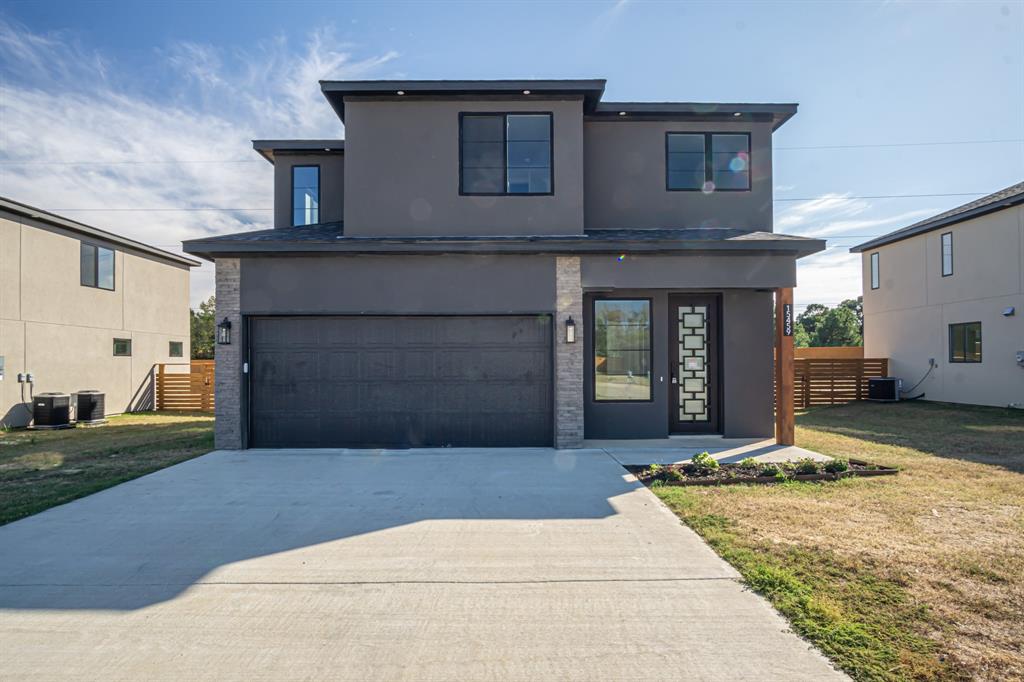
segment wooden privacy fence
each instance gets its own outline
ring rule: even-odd
[[[190,363],[161,363],[157,365],[155,374],[156,394],[156,410],[212,411],[214,407],[214,360],[194,360]]]
[[[883,377],[888,375],[888,358],[839,359],[797,358],[794,361],[794,408],[801,409],[816,406],[840,404],[868,398],[868,379],[874,377]]]

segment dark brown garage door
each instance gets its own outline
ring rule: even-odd
[[[541,316],[319,317],[266,317],[250,318],[250,447],[550,446],[552,439],[551,317]]]

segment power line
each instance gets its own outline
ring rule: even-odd
[[[126,165],[178,165],[201,164],[239,164],[262,163],[257,159],[209,159],[207,160],[140,161],[129,160],[113,161],[1,161],[0,166],[103,166]],[[1024,143],[1024,138],[1009,138],[1005,139],[949,141],[915,142],[903,143],[887,143],[828,145],[784,146],[773,147],[774,151],[807,150],[825,150],[846,149],[891,148],[987,144]]]
[[[272,211],[273,207],[257,207],[253,208],[241,207],[184,207],[170,208],[166,207],[154,208],[145,208],[117,207],[103,208],[93,207],[91,208],[48,208],[43,210],[54,211],[107,211],[111,212],[120,211],[167,212],[186,211],[224,211],[233,212]],[[988,192],[967,192],[963,193],[902,194],[886,195],[827,196],[796,198],[775,198],[775,202],[814,201],[842,201],[862,199],[916,198],[935,197],[978,196],[988,194]]]
[[[954,141],[919,142],[903,143],[888,143],[866,144],[807,146],[773,147],[774,150],[818,150],[841,149],[910,147],[935,146],[981,144],[1024,143],[1024,138],[1011,138],[1009,139]]]
[[[989,194],[991,192],[966,192],[964,193],[944,193],[922,194],[869,195],[853,196],[826,196],[803,198],[774,198],[774,202],[813,201],[820,201],[829,200],[842,201],[862,199],[881,199],[904,198],[947,197],[970,196],[977,196]]]

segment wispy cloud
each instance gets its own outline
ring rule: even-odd
[[[250,139],[261,137],[341,137],[342,126],[319,92],[319,78],[358,78],[377,71],[397,57],[394,51],[358,59],[352,46],[339,46],[325,29],[313,33],[300,52],[293,51],[284,39],[267,40],[248,51],[225,52],[207,44],[177,43],[157,52],[166,71],[157,75],[175,85],[160,97],[129,85],[135,75],[118,72],[104,55],[84,48],[67,34],[33,34],[24,27],[0,21],[0,61],[7,76],[0,84],[0,193],[172,251],[180,251],[180,240],[204,235],[268,227],[271,223],[272,168],[251,151]],[[193,271],[193,303],[212,293],[212,268]],[[229,211],[177,211],[172,209],[209,207],[234,209]],[[146,212],[110,209],[159,208]]]
[[[910,224],[923,217],[934,214],[935,209],[927,208],[891,214],[880,213],[878,206],[866,200],[849,198],[849,194],[831,193],[814,200],[798,203],[781,211],[775,220],[776,229],[780,232],[829,240],[826,250],[800,260],[798,264],[798,286],[794,294],[799,305],[813,302],[833,305],[846,298],[855,298],[861,291],[860,255],[849,253],[850,246],[876,235]]]

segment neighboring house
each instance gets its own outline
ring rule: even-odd
[[[107,414],[152,408],[150,373],[156,362],[189,363],[189,269],[200,263],[12,200],[0,198],[0,360],[3,370],[0,380],[0,426],[24,426],[31,420],[31,395],[46,392],[72,393],[89,389],[104,391]],[[32,384],[18,381],[18,374],[32,375]]]
[[[926,399],[945,402],[1024,407],[1024,199],[1024,182],[855,247],[851,250],[862,255],[865,356],[890,358],[890,374],[902,378],[905,390],[915,395],[923,393]]]
[[[345,126],[346,140],[254,141],[275,169],[275,229],[187,241],[185,251],[216,262],[218,320],[231,323],[231,344],[217,346],[217,447],[414,446],[525,445],[575,447],[590,438],[662,438],[679,432],[769,437],[773,434],[773,292],[795,286],[795,259],[823,249],[823,241],[772,233],[772,133],[796,112],[796,104],[602,103],[604,80],[528,80],[520,81],[322,81],[322,91]]]

